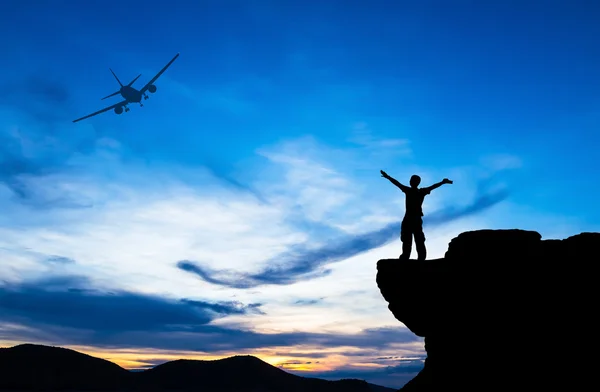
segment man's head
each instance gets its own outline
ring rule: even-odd
[[[417,188],[421,181],[421,178],[417,175],[412,175],[410,179],[410,183],[411,187],[416,188]]]

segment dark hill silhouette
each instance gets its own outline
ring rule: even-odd
[[[253,356],[237,356],[213,361],[191,360],[178,360],[169,362],[141,372],[130,372],[111,362],[63,348],[26,344],[0,350],[0,390],[33,390],[110,391],[125,390],[148,391],[167,391],[240,392],[284,391],[345,392],[392,392],[392,389],[370,384],[362,380],[346,380],[330,381],[293,375],[271,365]]]
[[[232,386],[236,388],[241,380],[246,380],[252,388],[256,382],[263,382],[268,385],[282,386],[286,384],[289,379],[296,376],[289,374],[282,370],[272,366],[253,356],[236,356],[215,361],[181,360],[172,361],[155,367],[146,371],[144,379],[152,385],[160,385],[170,389],[175,389],[195,387],[201,382],[203,386],[207,388]],[[237,369],[236,377],[230,377],[230,369]],[[193,375],[197,376],[192,378],[186,376]],[[203,378],[200,382],[199,377]]]
[[[12,347],[0,349],[0,390],[74,390],[78,389],[97,390],[113,390],[127,385],[130,375],[128,371],[111,362],[97,358],[72,350],[63,348],[29,344],[25,344]]]
[[[400,390],[404,392],[442,391],[533,390],[556,390],[569,391],[584,390],[595,384],[595,361],[587,358],[597,350],[595,314],[597,307],[597,273],[593,272],[600,259],[600,233],[584,233],[561,240],[542,240],[538,232],[516,230],[483,230],[463,233],[452,240],[443,259],[425,261],[386,259],[378,261],[377,283],[394,316],[418,336],[424,337],[427,356],[424,369]]]

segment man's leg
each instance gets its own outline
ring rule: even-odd
[[[402,252],[400,256],[400,260],[408,260],[410,256],[412,245],[412,228],[410,224],[405,220],[402,221],[401,230]]]
[[[417,228],[416,226],[414,231],[415,239],[415,243],[418,256],[418,260],[423,261],[426,259],[426,254],[425,237],[422,226],[422,219],[420,223]]]

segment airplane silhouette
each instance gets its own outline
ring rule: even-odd
[[[147,91],[154,94],[157,90],[157,87],[153,84],[166,70],[176,59],[180,55],[177,53],[171,61],[163,68],[143,87],[139,90],[135,89],[132,85],[141,75],[141,74],[134,78],[128,85],[123,85],[114,72],[109,68],[111,72],[119,84],[121,89],[101,99],[102,100],[115,96],[120,94],[124,99],[124,100],[108,107],[73,121],[74,123],[82,120],[113,109],[116,114],[121,114],[130,110],[127,105],[130,103],[138,103],[143,107],[142,98],[148,99]]]

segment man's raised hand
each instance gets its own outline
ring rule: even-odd
[[[445,184],[453,184],[453,181],[450,180],[446,178],[445,178],[441,181]]]
[[[380,170],[382,177],[386,178],[390,177],[388,175],[385,171],[381,170]]]

